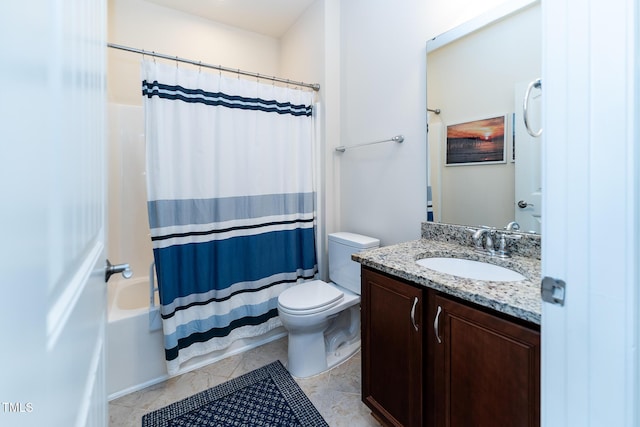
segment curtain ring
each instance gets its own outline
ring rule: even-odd
[[[240,69],[237,69],[237,77],[239,81],[240,78]]]
[[[155,51],[152,51],[152,53],[154,64],[156,63],[156,59],[154,58],[156,58],[155,53]]]
[[[202,61],[199,61],[199,73],[201,73]]]
[[[219,77],[221,77],[221,75],[222,67],[220,63],[218,67],[219,73]]]
[[[256,73],[256,82],[259,83],[260,75],[259,73]]]
[[[178,62],[178,58],[176,55],[175,59],[176,63],[176,69],[178,69],[178,65],[179,61]]]

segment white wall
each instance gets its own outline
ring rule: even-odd
[[[108,42],[170,55],[256,72],[267,75],[279,75],[279,41],[273,38],[221,24],[186,13],[164,7],[142,0],[109,0]],[[141,55],[108,49],[108,93],[110,102],[138,105],[142,104],[139,66],[141,59]],[[186,63],[179,66],[192,67]]]
[[[399,134],[405,137],[404,144],[386,143],[332,154],[339,159],[341,182],[341,229],[380,238],[383,246],[420,237],[420,222],[426,220],[426,118],[425,80],[426,4],[423,0],[392,2],[358,0],[341,3],[341,62],[342,66],[341,91],[341,141],[345,146],[386,139]]]

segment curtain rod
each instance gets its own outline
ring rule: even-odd
[[[273,81],[290,85],[312,88],[315,92],[320,90],[320,85],[295,81],[260,74],[221,66],[208,64],[197,61],[182,58],[158,53],[111,43],[107,43],[108,47],[149,56],[162,58],[174,61],[186,63],[202,67],[214,69],[222,71],[254,77],[261,79]]]

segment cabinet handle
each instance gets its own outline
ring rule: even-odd
[[[414,327],[416,331],[418,331],[418,327],[415,321],[415,312],[416,306],[418,302],[418,297],[414,297],[414,300],[413,305],[411,311],[411,319],[413,326]]]
[[[438,343],[442,343],[442,341],[439,335],[439,317],[442,311],[442,310],[441,306],[438,306],[437,311],[434,322],[434,330]]]

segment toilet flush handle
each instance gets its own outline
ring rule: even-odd
[[[418,327],[415,321],[415,312],[416,306],[418,302],[418,297],[414,297],[414,300],[413,305],[411,311],[411,319],[413,326],[414,327],[416,331],[418,331]]]

